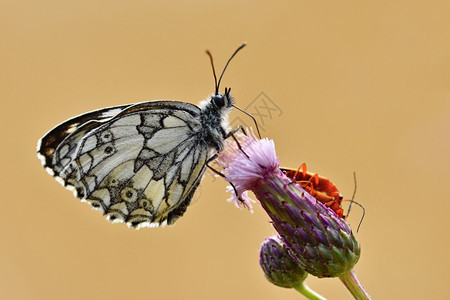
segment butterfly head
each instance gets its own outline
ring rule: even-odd
[[[230,92],[231,88],[226,88],[224,93],[215,93],[206,99],[199,103],[199,106],[206,115],[214,116],[218,119],[226,119],[228,114],[234,106],[234,98]]]
[[[234,99],[230,93],[231,89],[232,88],[225,88],[225,92],[224,94],[220,93],[217,93],[211,96],[211,100],[210,101],[213,106],[218,109],[226,109],[232,107],[234,103]]]

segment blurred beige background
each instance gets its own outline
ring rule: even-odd
[[[196,104],[213,91],[213,78],[205,49],[211,50],[219,70],[241,41],[249,44],[233,61],[222,82],[222,88],[231,86],[238,105],[257,115],[265,136],[273,138],[283,166],[296,167],[306,161],[310,170],[330,178],[348,199],[354,188],[352,172],[357,172],[358,188],[356,199],[366,208],[367,216],[357,237],[362,246],[362,256],[355,269],[360,280],[374,299],[449,299],[449,242],[450,116],[450,5],[448,1],[280,1],[170,1],[3,1],[0,12],[1,126],[1,153],[0,284],[0,299],[302,299],[295,291],[276,287],[266,281],[258,264],[260,243],[274,232],[263,210],[258,206],[253,215],[226,202],[226,182],[208,176],[203,181],[196,201],[173,228],[133,230],[121,224],[110,224],[103,217],[75,198],[45,172],[35,154],[36,141],[54,126],[72,116],[103,107],[155,99],[176,99]],[[329,299],[352,299],[338,279],[318,279],[309,277],[308,284]],[[355,229],[362,212],[355,206],[348,221]],[[230,118],[251,125],[251,120],[235,110]]]

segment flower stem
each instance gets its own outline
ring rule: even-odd
[[[327,299],[317,293],[309,287],[308,287],[304,281],[297,286],[292,287],[295,289],[303,295],[308,299],[313,300],[325,300]]]
[[[352,270],[338,277],[340,278],[340,279],[354,297],[355,299],[360,300],[366,300],[371,299],[370,297],[358,280],[354,271]]]

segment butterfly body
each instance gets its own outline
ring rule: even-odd
[[[344,218],[343,210],[341,207],[341,203],[343,198],[336,186],[326,177],[311,173],[306,171],[306,165],[302,164],[299,169],[281,168],[282,172],[287,176],[302,186],[305,190],[319,201],[334,211],[339,217]]]

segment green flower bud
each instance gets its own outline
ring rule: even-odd
[[[303,270],[295,259],[294,259],[289,255],[288,250],[284,245],[279,236],[273,236],[266,239],[261,246],[260,253],[260,264],[265,274],[265,277],[272,283],[280,287],[291,288],[298,286],[304,281],[308,273]]]

